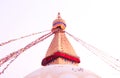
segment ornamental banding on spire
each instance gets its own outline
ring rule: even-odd
[[[58,28],[62,30],[64,30],[66,28],[66,24],[64,20],[61,18],[60,13],[58,13],[57,20],[56,18],[53,22],[52,32],[54,32],[54,30],[58,29]]]

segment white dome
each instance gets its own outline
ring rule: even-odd
[[[84,69],[77,66],[69,65],[48,65],[50,66],[46,66],[40,69],[39,69],[34,72],[33,72],[25,77],[26,78],[100,78],[100,77],[93,73],[89,71]]]

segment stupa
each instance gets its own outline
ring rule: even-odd
[[[43,67],[27,75],[25,78],[100,78],[99,76],[92,72],[88,70],[82,68],[77,65],[80,63],[80,60],[76,53],[71,44],[67,38],[65,34],[65,31],[66,25],[65,21],[61,18],[60,13],[58,13],[57,20],[56,18],[53,22],[53,26],[51,30],[54,34],[54,37],[48,49],[44,59],[43,58],[41,65],[42,63]]]

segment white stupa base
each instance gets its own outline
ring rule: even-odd
[[[33,72],[25,77],[26,78],[102,78],[98,76],[94,73],[84,69],[77,66],[71,65],[50,65],[48,66],[44,66],[44,67],[39,69],[34,72]]]

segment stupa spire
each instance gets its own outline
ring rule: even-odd
[[[56,18],[53,22],[52,32],[54,33],[54,37],[48,49],[45,57],[42,61],[42,65],[46,66],[44,65],[55,64],[72,64],[76,65],[80,62],[79,58],[76,54],[72,46],[68,40],[65,34],[65,33],[64,29],[66,28],[66,24],[64,20],[61,18],[60,13],[58,13],[57,20]]]
[[[58,14],[58,18],[53,21],[53,23],[52,32],[54,33],[54,37],[47,51],[45,58],[42,60],[42,64],[44,67],[33,72],[25,77],[26,78],[102,78],[93,73],[77,66],[74,65],[76,65],[80,62],[79,58],[76,54],[72,46],[68,40],[65,34],[64,28],[65,30],[66,25],[65,21],[61,18],[59,12]]]

